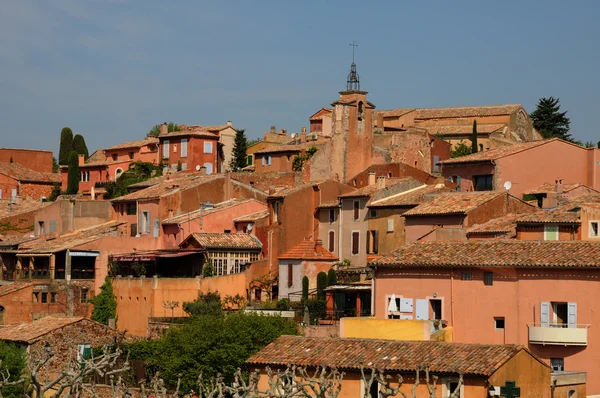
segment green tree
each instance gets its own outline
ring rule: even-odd
[[[79,166],[79,162],[78,153],[73,150],[70,154],[68,170],[67,184],[67,188],[66,193],[70,195],[77,194],[79,189],[80,175]]]
[[[327,285],[329,286],[336,285],[337,283],[337,277],[336,272],[334,268],[330,268],[327,275]]]
[[[455,158],[463,156],[470,155],[472,152],[472,148],[471,148],[463,142],[462,141],[455,145],[453,149],[451,149],[450,154],[451,158]]]
[[[147,134],[147,137],[157,137],[160,133],[160,129],[161,125],[157,124],[152,127]],[[171,122],[168,123],[168,127],[167,128],[168,132],[174,132],[179,131],[181,130],[180,126],[171,121]]]
[[[10,374],[8,381],[17,381],[28,372],[27,368],[26,355],[25,349],[9,342],[0,341],[0,359],[2,362],[2,366],[0,369],[4,374],[7,370]],[[20,384],[4,386],[1,390],[1,397],[20,398],[26,395],[25,393],[29,390],[29,382],[25,382]],[[28,379],[28,377],[23,377],[24,381]]]
[[[214,316],[223,314],[223,304],[219,292],[207,292],[209,293],[200,292],[198,298],[191,302],[184,302],[182,308],[187,313],[191,316],[210,315]]]
[[[57,184],[53,184],[52,190],[50,196],[48,197],[48,201],[55,201],[62,193],[60,184],[56,183]]]
[[[181,162],[179,159],[177,163],[176,170],[177,172],[182,171],[183,167]]]
[[[307,161],[318,151],[318,147],[312,146],[306,152],[306,154],[302,155],[295,156],[293,161],[292,166],[293,171],[302,171],[302,169],[306,161]]]
[[[556,137],[573,143],[574,139],[569,132],[570,128],[570,119],[566,116],[567,112],[560,112],[559,98],[549,97],[540,98],[535,111],[530,114],[535,129],[545,138],[552,138]]]
[[[58,173],[60,170],[59,163],[58,165],[58,160],[53,155],[52,161],[53,163],[52,168],[52,172],[54,173]]]
[[[153,343],[144,342],[131,345],[128,349],[131,359],[140,359],[145,361],[146,366],[152,373],[159,371],[169,389],[176,386],[178,374],[182,375],[181,391],[189,391],[196,388],[198,375],[202,373],[204,379],[208,380],[220,373],[227,382],[231,382],[238,367],[244,369],[246,360],[281,335],[297,335],[298,331],[294,321],[283,317],[268,315],[248,314],[242,311],[225,316],[217,315],[192,316],[183,326],[169,329],[165,336]]]
[[[58,161],[60,165],[68,165],[70,158],[70,154],[73,149],[73,135],[72,130],[68,127],[64,127],[61,132],[59,152],[59,156]]]
[[[91,319],[92,319],[107,326],[110,318],[116,319],[117,302],[113,291],[112,282],[109,276],[106,276],[104,283],[99,290],[101,290],[99,294],[91,299],[90,302],[94,307],[92,312]]]
[[[116,181],[112,181],[106,184],[106,191],[105,198],[112,199],[128,194],[127,186],[147,180],[153,177],[162,175],[162,168],[158,165],[154,165],[153,163],[149,162],[136,161],[129,164],[129,169],[123,173],[121,175]]]
[[[231,171],[238,171],[247,166],[247,154],[248,142],[245,133],[245,129],[238,129],[235,136],[233,149],[232,150],[232,158],[230,162],[229,167]]]
[[[471,138],[471,153],[477,153],[478,151],[478,145],[477,138],[478,140],[477,131],[477,122],[475,119],[473,122],[473,126]]]
[[[317,298],[323,300],[325,299],[325,294],[324,290],[327,286],[328,278],[327,273],[323,272],[319,272],[317,275]]]
[[[73,147],[72,149],[76,151],[79,155],[83,155],[86,160],[88,159],[89,155],[88,149],[83,136],[79,134],[76,134],[73,139]]]
[[[310,282],[308,277],[306,276],[305,275],[302,279],[302,301],[306,303],[307,299],[308,301],[309,293],[309,284]]]

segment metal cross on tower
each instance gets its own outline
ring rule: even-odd
[[[347,81],[347,90],[360,90],[360,85],[359,76],[356,70],[356,65],[354,61],[355,52],[355,48],[359,46],[353,42],[354,43],[350,44],[352,47],[352,53],[353,57],[352,59],[351,70],[348,76]]]

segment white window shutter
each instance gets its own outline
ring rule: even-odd
[[[571,328],[576,328],[577,326],[577,303],[575,302],[569,302],[568,305],[568,327]]]
[[[540,321],[541,327],[549,327],[550,325],[550,303],[548,302],[541,302],[540,309]]]
[[[265,165],[265,156],[262,156],[261,159],[261,163],[264,167]]]
[[[416,306],[415,319],[418,320],[429,320],[429,300],[425,299],[417,299],[416,302]]]

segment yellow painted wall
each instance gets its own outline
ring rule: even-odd
[[[369,338],[395,340],[409,340],[424,341],[430,339],[430,328],[429,321],[412,320],[380,319],[360,317],[361,318],[342,318],[340,322],[340,337]]]

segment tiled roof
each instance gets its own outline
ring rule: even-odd
[[[547,210],[540,210],[534,213],[528,214],[524,214],[516,220],[517,223],[549,223],[580,224],[580,209],[585,206],[589,207],[593,207],[600,202],[600,195],[592,193],[573,198],[559,204],[559,206],[555,208]]]
[[[31,235],[5,235],[2,241],[0,241],[0,248],[7,248],[15,246],[19,246],[21,244],[32,241],[41,239]]]
[[[507,105],[472,106],[456,107],[428,108],[418,108],[416,111],[415,119],[427,119],[450,118],[481,117],[503,115],[509,115],[522,108],[522,105],[518,104],[509,104]]]
[[[278,144],[275,144],[259,151],[255,152],[255,154],[279,153],[282,152],[298,152],[305,151],[313,147],[318,147],[330,138],[325,138],[319,137],[319,139],[314,141],[308,141],[304,143],[292,144],[286,144],[282,145]]]
[[[381,114],[384,117],[399,117],[414,111],[417,109],[415,108],[395,108],[397,109],[387,110],[381,110],[375,113]]]
[[[186,222],[190,220],[194,220],[202,216],[206,216],[215,213],[223,211],[246,203],[253,202],[260,203],[254,199],[232,199],[227,201],[215,204],[213,207],[206,209],[198,209],[191,212],[186,213],[169,218],[162,221],[163,224],[172,224]]]
[[[436,215],[459,214],[464,214],[497,197],[503,195],[507,195],[507,192],[497,191],[479,191],[477,192],[450,192],[442,194],[404,213],[405,217],[406,216]]]
[[[533,195],[538,194],[543,194],[547,193],[556,192],[556,183],[544,183],[539,187],[524,193]],[[563,184],[563,192],[566,193],[580,187],[584,187],[591,191],[595,191],[593,189],[588,187],[583,184],[577,183],[571,184]]]
[[[361,188],[355,191],[349,192],[345,194],[340,195],[339,198],[365,197],[369,197],[373,195],[379,191],[389,188],[402,183],[409,182],[414,179],[411,177],[393,178],[389,178],[385,177],[385,187],[379,187],[379,180],[375,183]]]
[[[217,131],[219,131],[227,129],[229,127],[233,127],[226,124],[224,125],[218,125],[206,126],[202,126],[203,129],[210,132]]]
[[[57,173],[45,173],[30,169],[18,163],[8,163],[0,162],[0,174],[6,175],[20,181],[24,182],[47,183],[61,183],[61,175]]]
[[[321,180],[315,181],[305,183],[290,187],[280,187],[276,188],[275,193],[269,194],[269,198],[276,198],[285,197],[293,193],[295,193],[311,187],[317,187],[323,183],[328,180]]]
[[[427,126],[425,127],[430,134],[447,136],[460,135],[460,136],[472,134],[472,125],[440,125],[438,126]],[[488,134],[496,131],[506,127],[506,124],[477,124],[477,134]]]
[[[54,253],[68,249],[72,249],[87,243],[92,242],[106,236],[117,236],[119,226],[125,224],[125,222],[117,221],[111,221],[102,224],[87,228],[78,230],[51,240],[47,240],[35,241],[31,243],[26,243],[19,246],[19,253]]]
[[[10,203],[11,199],[0,199],[0,219],[6,217],[10,217],[21,214],[36,211],[52,204],[51,202],[44,202],[37,200],[24,200],[17,203]]]
[[[269,216],[269,211],[267,210],[263,210],[257,212],[242,216],[238,217],[234,219],[233,220],[234,223],[243,222],[253,222],[258,220],[263,219]]]
[[[262,246],[261,242],[253,235],[242,233],[193,233],[189,239],[192,238],[196,240],[201,247],[208,249],[256,249],[260,250]]]
[[[370,263],[370,265],[381,265],[417,267],[557,267],[561,268],[580,267],[600,267],[600,244],[591,242],[575,241],[532,241],[510,240],[480,240],[464,242],[415,242],[400,247],[396,250]]]
[[[318,207],[319,208],[335,208],[340,207],[340,205],[339,200],[331,200],[333,201],[329,201],[321,203]]]
[[[181,174],[181,176],[174,177],[170,180],[165,177],[161,177],[160,180],[153,181],[148,187],[114,199],[113,202],[117,202],[135,200],[144,200],[157,199],[165,195],[171,194],[175,192],[196,187],[211,181],[224,178],[224,176],[219,174],[205,175],[200,175],[197,173],[176,173],[174,175]],[[130,188],[137,184],[133,184]],[[142,185],[138,187],[144,187]]]
[[[442,373],[490,376],[518,353],[526,348],[519,345],[488,345],[452,343],[432,341],[402,341],[352,338],[321,338],[298,336],[281,336],[247,360],[247,364],[282,366],[292,365],[313,367],[320,366],[334,366],[341,370],[359,370],[362,364],[365,368],[375,367],[389,371],[410,372],[427,367],[434,373]]]
[[[316,112],[312,115],[310,116],[309,120],[319,120],[323,118],[321,117],[325,114],[331,115],[333,110],[331,109],[333,108],[322,108]]]
[[[323,248],[321,240],[316,242],[312,240],[305,239],[279,257],[280,260],[298,260],[337,261],[339,258],[327,250]]]
[[[388,207],[416,206],[418,205],[434,199],[439,195],[443,193],[451,192],[454,190],[443,185],[445,184],[436,184],[434,185],[423,185],[416,188],[375,201],[374,201],[369,204],[369,208]]]
[[[6,284],[0,285],[0,297],[7,295],[27,287],[33,286],[33,283],[29,282],[22,282],[16,281],[18,282],[11,282]]]
[[[179,131],[166,133],[162,133],[157,137],[166,139],[170,137],[192,136],[197,137],[211,138],[217,140],[220,136],[208,130],[203,127],[187,127]]]
[[[85,320],[88,322],[94,322],[83,317],[60,317],[48,316],[31,322],[0,327],[0,340],[22,342],[32,344],[45,335],[56,330],[75,323]]]
[[[80,169],[84,168],[88,168],[105,167],[111,165],[120,164],[127,165],[133,162],[129,159],[115,160],[103,158],[102,160],[98,155],[94,159],[90,158],[82,165],[79,166]],[[68,169],[68,166],[64,165],[60,165],[61,170]]]
[[[512,213],[498,218],[492,219],[482,224],[478,224],[473,226],[467,231],[467,235],[476,234],[484,234],[501,233],[506,234],[507,237],[514,237],[516,234],[516,225],[515,223],[518,218],[524,216],[521,214],[512,214]]]
[[[459,157],[440,161],[439,163],[444,165],[451,164],[475,162],[488,161],[499,159],[505,157],[527,150],[540,146],[559,139],[555,138],[554,139],[534,141],[531,142],[519,143],[496,149],[477,153]]]
[[[107,148],[104,150],[107,151],[120,149],[133,148],[140,148],[147,145],[154,144],[158,146],[159,142],[158,138],[150,137],[147,138],[142,140],[141,140],[126,142]]]

